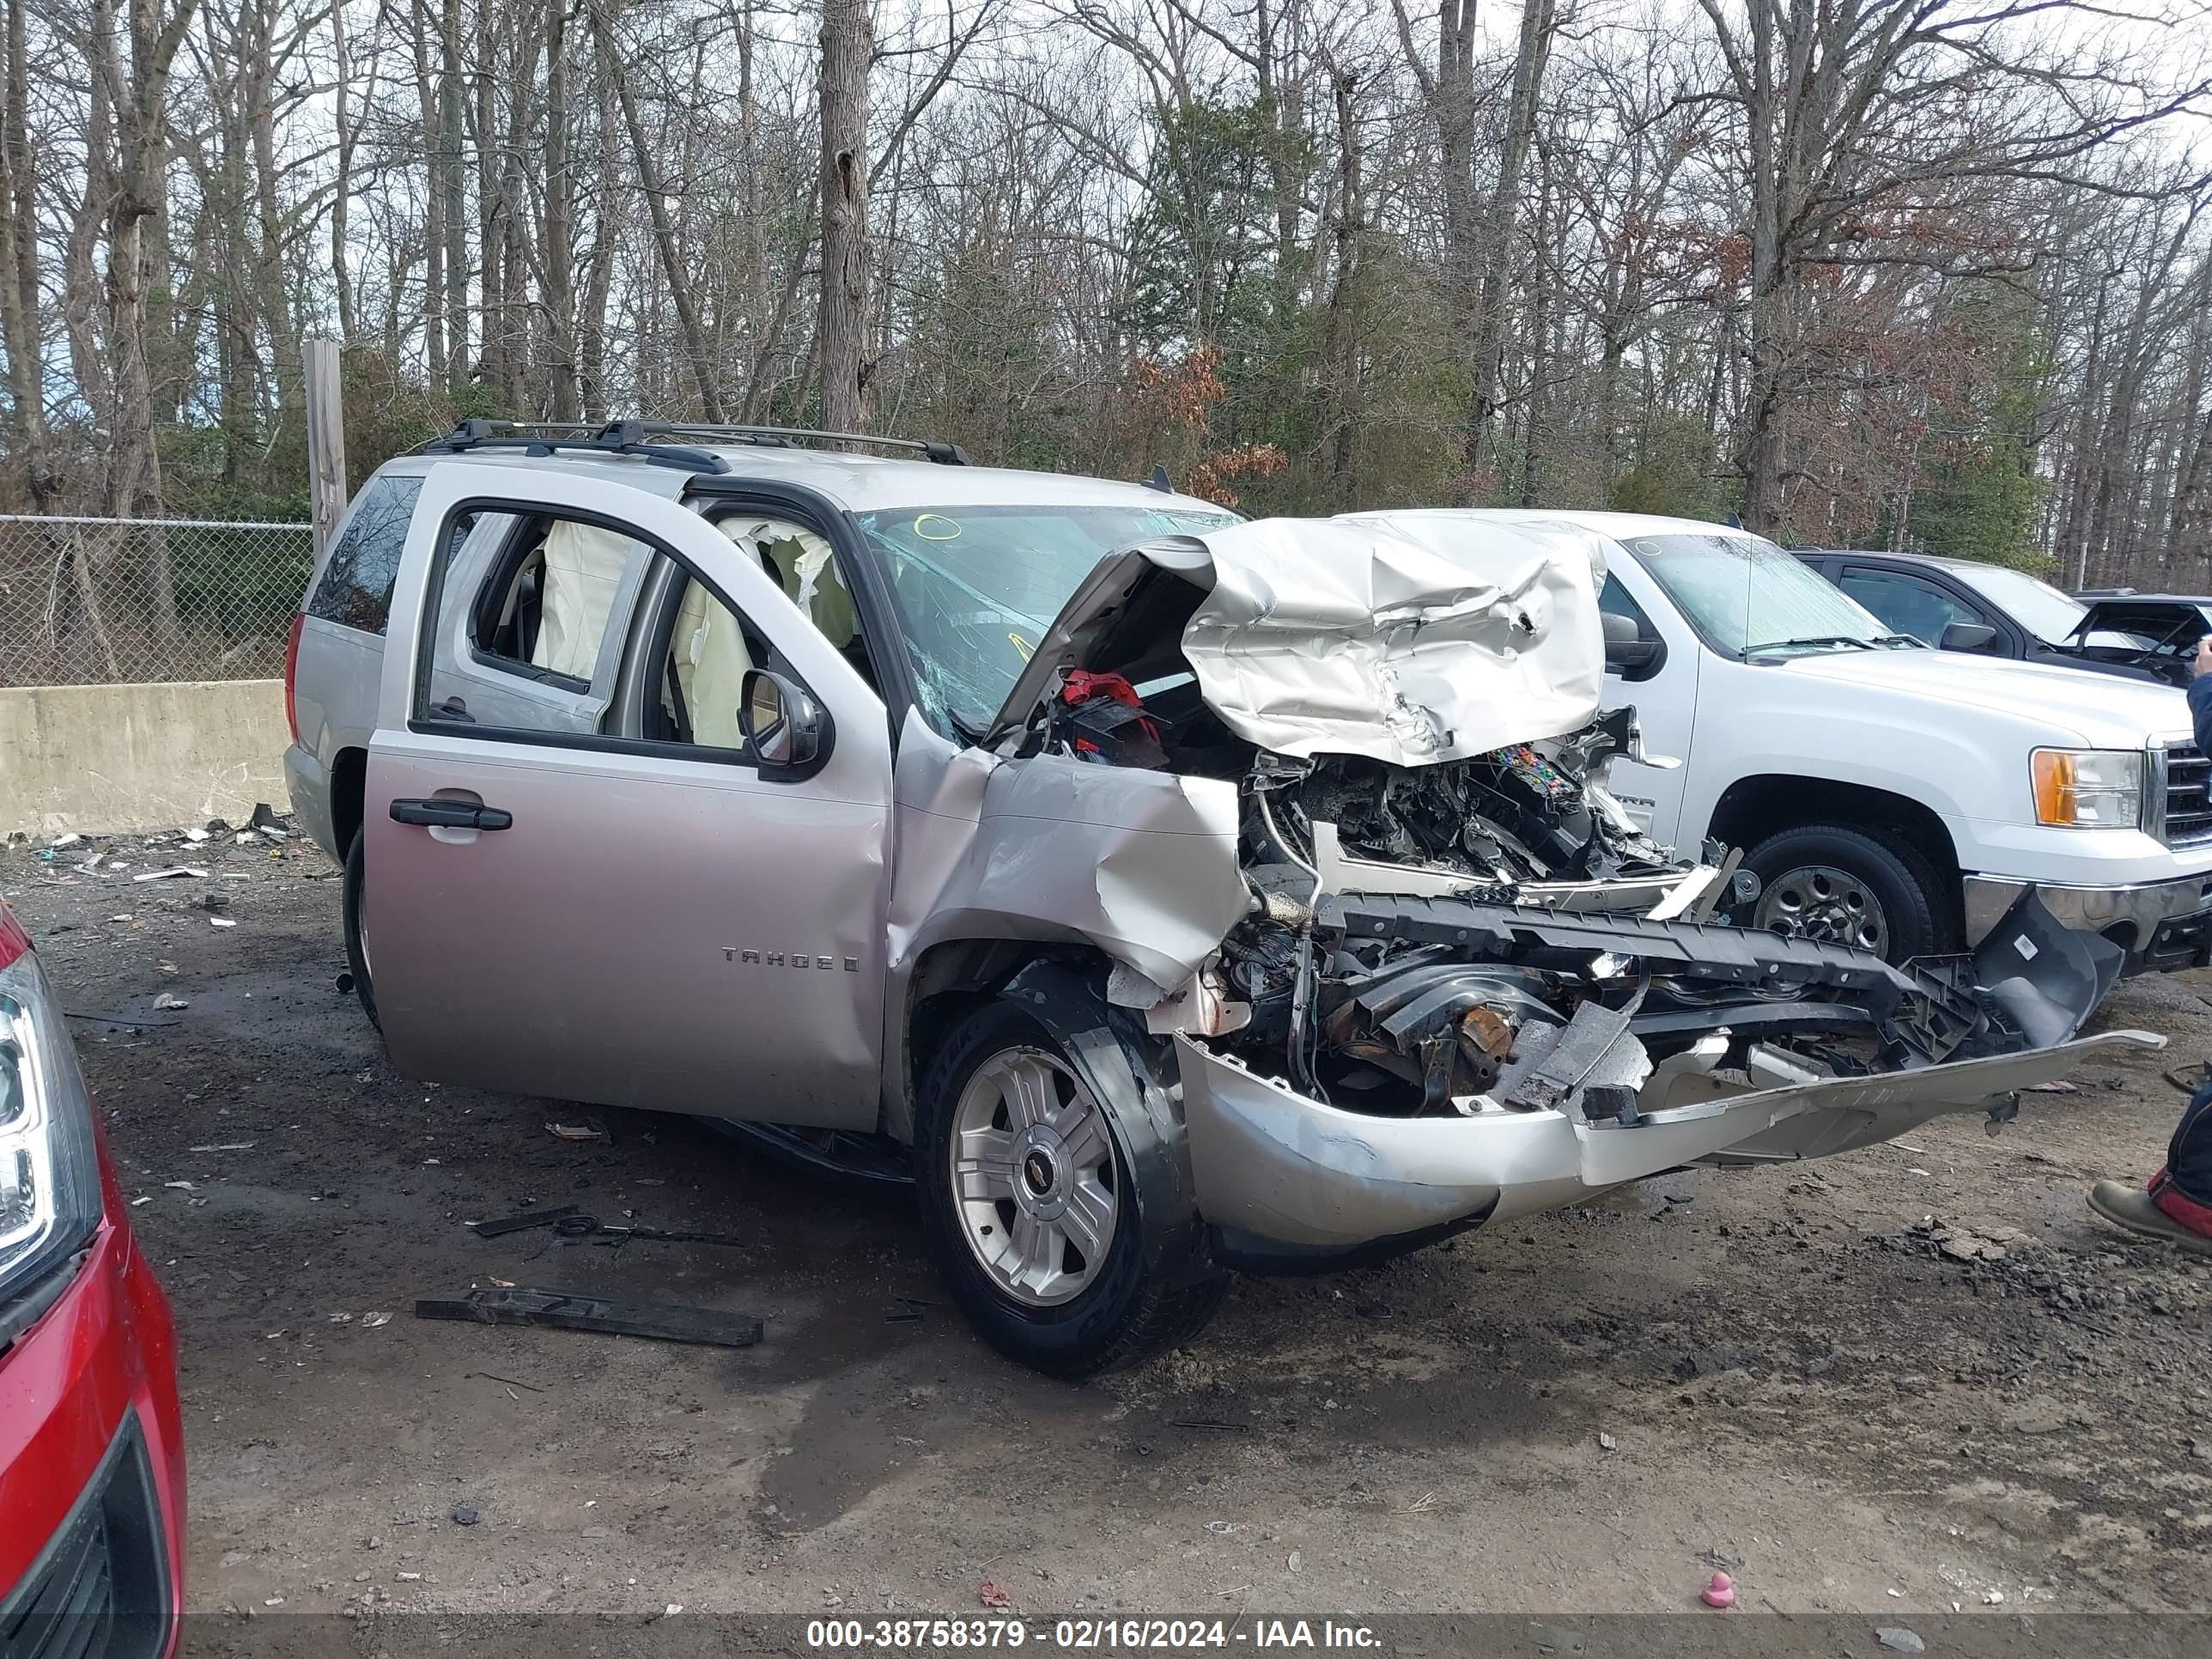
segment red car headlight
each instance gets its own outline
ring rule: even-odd
[[[101,1219],[102,1199],[90,1103],[58,1001],[10,917],[0,907],[0,1307],[61,1266],[87,1244]]]

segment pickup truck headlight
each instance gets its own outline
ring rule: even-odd
[[[2053,826],[2141,828],[2143,798],[2143,755],[2138,750],[2079,750],[2039,749],[2032,753],[2032,790],[2039,823]]]
[[[58,1006],[32,955],[25,951],[0,970],[0,1307],[64,1262],[89,1240],[102,1218],[102,1193],[89,1100]],[[10,927],[0,910],[0,959],[4,959]]]

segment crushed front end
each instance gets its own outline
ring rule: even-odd
[[[2011,1115],[2020,1090],[2062,1077],[2096,1048],[2161,1042],[2142,1032],[2075,1036],[2118,973],[2118,952],[2058,925],[2029,896],[1969,956],[1891,965],[1864,951],[1722,926],[1711,919],[1741,890],[1732,854],[1681,860],[1644,835],[1603,787],[1608,760],[1638,750],[1632,710],[1595,715],[1602,660],[1593,589],[1602,568],[1581,548],[1514,544],[1496,568],[1385,540],[1349,544],[1340,526],[1255,525],[1137,551],[1101,571],[1047,641],[994,735],[1004,761],[1173,774],[1192,791],[1236,792],[1236,866],[1208,878],[1242,884],[1243,902],[1211,951],[1179,951],[1176,974],[1089,929],[1117,963],[1106,993],[1173,1046],[1196,1204],[1228,1259],[1254,1267],[1328,1266],[1552,1206],[1686,1164],[1784,1162],[1869,1146],[1951,1111]],[[1164,871],[1186,836],[1145,846]]]

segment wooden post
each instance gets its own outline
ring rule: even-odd
[[[337,340],[310,337],[303,342],[312,518],[315,553],[319,564],[325,554],[338,520],[348,504],[349,494],[343,417],[341,344]]]

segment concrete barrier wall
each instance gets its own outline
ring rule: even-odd
[[[258,801],[288,809],[282,758],[289,740],[281,680],[0,689],[0,837],[20,833],[44,838],[71,830],[94,834],[188,826],[216,817],[242,823]]]

